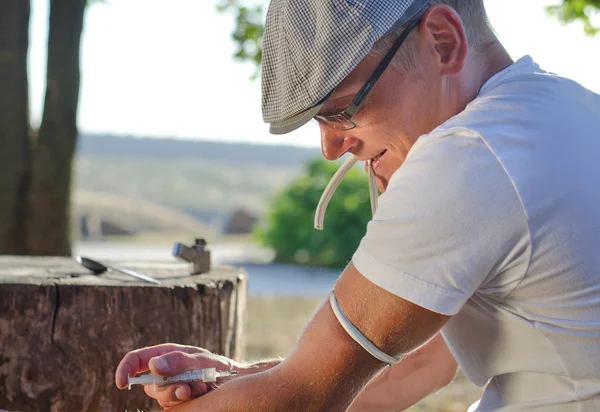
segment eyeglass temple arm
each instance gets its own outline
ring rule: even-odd
[[[349,106],[347,110],[352,117],[357,112],[359,107],[362,103],[374,85],[383,73],[397,52],[401,45],[412,30],[415,27],[419,24],[420,20],[419,18],[410,24],[403,32],[378,66],[370,78],[359,91]]]

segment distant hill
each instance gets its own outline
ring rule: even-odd
[[[270,199],[293,179],[301,173],[307,162],[321,155],[319,149],[295,147],[213,142],[208,141],[123,137],[104,135],[84,135],[79,138],[74,169],[74,189],[94,196],[88,198],[117,199],[115,205],[97,204],[97,213],[109,217],[132,204],[155,204],[159,211],[161,206],[173,211],[179,211],[214,227],[222,226],[234,210],[243,209],[261,218],[267,210]],[[84,205],[75,205],[74,210],[88,209],[94,206],[94,201]]]
[[[182,139],[127,137],[105,135],[84,134],[78,138],[77,156],[105,156],[113,158],[127,157],[168,159],[172,158],[183,159],[203,159],[237,163],[252,163],[296,166],[304,163],[320,155],[320,149],[280,145],[270,145],[235,143]]]

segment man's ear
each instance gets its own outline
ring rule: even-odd
[[[419,30],[424,40],[428,45],[435,63],[437,64],[442,75],[447,76],[456,76],[460,74],[465,66],[468,55],[468,42],[466,36],[465,29],[461,19],[454,9],[446,5],[436,5],[429,8],[422,18]]]

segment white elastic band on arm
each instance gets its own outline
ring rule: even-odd
[[[391,365],[396,364],[402,360],[403,356],[399,355],[395,357],[389,355],[385,353],[378,348],[355,327],[345,315],[340,307],[335,295],[334,291],[331,291],[329,298],[330,304],[334,313],[340,324],[351,337],[372,356],[383,362]]]

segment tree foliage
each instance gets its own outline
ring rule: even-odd
[[[235,28],[232,34],[232,38],[237,46],[234,56],[237,60],[249,61],[255,64],[257,69],[253,78],[257,77],[262,56],[262,43],[265,6],[268,3],[251,6],[247,5],[245,0],[222,0],[217,6],[217,12],[229,12],[235,14]],[[546,11],[551,15],[556,17],[566,25],[576,21],[581,21],[584,25],[585,32],[589,35],[595,35],[600,31],[600,27],[594,25],[592,18],[600,11],[600,0],[561,0],[559,4],[547,7]]]
[[[597,15],[600,10],[600,0],[563,0],[561,4],[547,7],[547,12],[552,15],[558,17],[563,23],[568,24],[577,21],[583,22],[585,32],[589,35],[594,36],[600,31],[600,27],[593,24],[592,20],[593,16]]]
[[[325,227],[322,231],[314,229],[313,225],[315,209],[326,186],[340,165],[336,162],[331,162],[320,159],[307,164],[305,173],[295,181],[275,198],[265,223],[257,229],[256,236],[261,243],[274,249],[276,261],[280,262],[339,268],[344,267],[350,260],[366,230],[366,226],[371,217],[367,175],[356,168],[350,171],[340,185],[328,206],[325,218]]]
[[[218,12],[222,13],[227,12],[234,14],[235,18],[235,28],[231,36],[237,47],[233,55],[235,59],[242,61],[249,61],[255,64],[256,69],[253,78],[257,77],[259,73],[259,68],[262,58],[262,44],[264,28],[263,23],[265,10],[263,4],[253,5],[244,5],[238,0],[222,0],[216,7]]]

